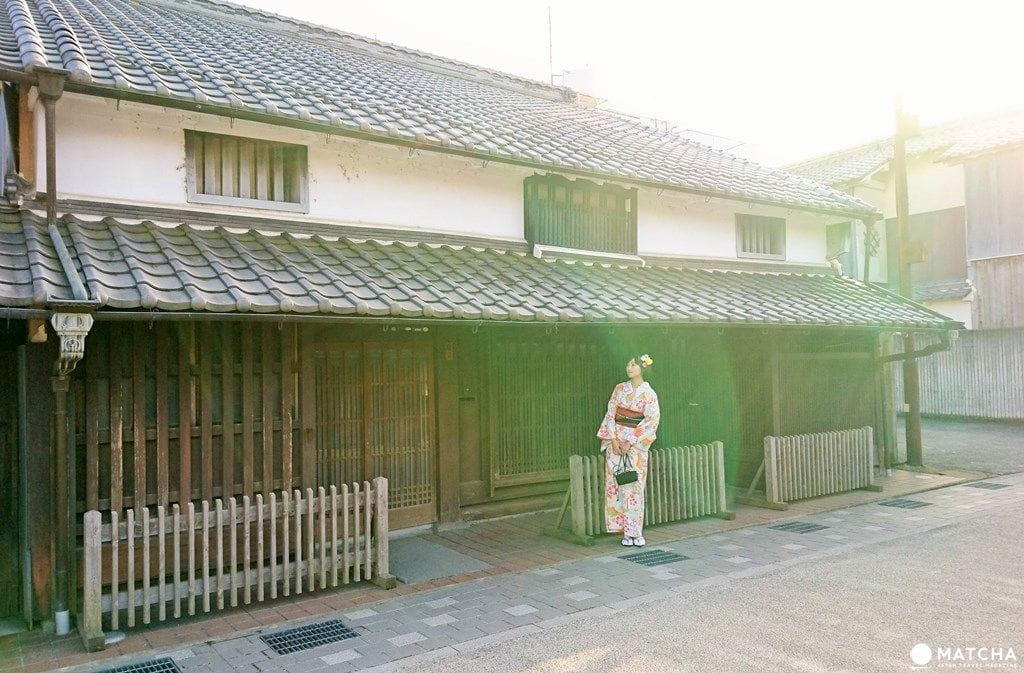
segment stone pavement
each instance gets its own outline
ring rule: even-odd
[[[603,546],[604,555],[580,558],[521,572],[512,572],[394,597],[355,609],[342,609],[306,622],[338,618],[355,631],[354,637],[289,654],[276,655],[259,636],[302,625],[303,621],[196,645],[174,647],[76,668],[75,673],[102,670],[164,656],[172,658],[183,673],[222,671],[268,672],[329,671],[388,671],[414,667],[425,662],[527,636],[586,617],[602,617],[686,591],[766,573],[784,567],[907,536],[1024,504],[1024,473],[986,479],[1005,487],[986,489],[964,483],[896,498],[889,492],[885,499],[831,511],[801,513],[794,508],[764,523],[686,539],[649,545],[645,550]],[[644,552],[650,567],[622,557]],[[931,475],[913,475],[925,481]]]

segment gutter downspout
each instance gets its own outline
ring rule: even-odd
[[[950,349],[953,341],[949,332],[940,333],[940,342],[918,350],[879,357],[878,361],[882,363],[899,362],[904,362],[928,356],[932,354]],[[911,333],[905,335],[909,337]]]
[[[50,381],[54,400],[53,423],[53,443],[54,459],[53,474],[54,494],[51,514],[54,545],[54,618],[56,635],[67,635],[70,631],[69,592],[69,578],[71,519],[70,513],[68,435],[67,401],[70,371],[58,364]],[[55,105],[63,92],[68,73],[60,69],[38,67],[35,71],[39,95],[44,107],[47,205],[47,229],[67,278],[78,279],[66,247],[56,227],[56,150]],[[75,298],[85,299],[85,291],[80,282],[70,281]],[[73,275],[67,274],[69,267]]]

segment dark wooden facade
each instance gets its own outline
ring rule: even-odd
[[[87,338],[86,355],[72,376],[69,428],[73,453],[72,486],[76,531],[86,510],[123,510],[137,503],[170,504],[304,486],[330,485],[381,474],[389,478],[394,527],[451,522],[482,509],[495,514],[541,505],[566,489],[568,455],[599,450],[595,434],[612,387],[625,377],[624,363],[639,351],[650,352],[656,361],[650,380],[660,396],[663,416],[658,441],[662,446],[724,441],[728,481],[746,486],[759,463],[764,435],[876,424],[880,412],[872,358],[876,335],[862,331],[745,328],[563,325],[418,325],[233,321],[98,321]],[[34,503],[28,514],[35,616],[48,614],[50,593],[50,415],[48,382],[54,347],[52,334],[49,343],[22,345],[23,378],[29,376],[27,442]]]

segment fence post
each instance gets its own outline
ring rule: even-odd
[[[101,601],[102,589],[101,526],[101,516],[98,511],[92,510],[84,514],[84,589],[81,615],[79,617],[79,632],[86,650],[90,652],[103,650],[105,645],[101,619],[102,607]],[[111,532],[116,536],[116,530]]]
[[[724,453],[724,443],[716,440],[713,444],[714,449],[715,467],[718,494],[717,501],[717,509],[715,516],[725,519],[731,520],[735,518],[735,513],[728,510],[725,480]]]
[[[771,436],[767,436],[764,440],[765,468],[765,492],[766,500],[771,503],[780,503],[778,491],[778,458],[776,447],[775,438]]]
[[[584,486],[583,481],[585,477],[584,473],[583,458],[578,455],[572,455],[569,459],[570,493],[571,493],[570,502],[572,518],[572,533],[580,538],[586,538],[586,505],[584,497]]]
[[[397,580],[389,571],[389,549],[388,492],[388,480],[381,475],[372,479],[375,501],[374,506],[373,531],[375,546],[374,560],[375,566],[371,575],[371,582],[385,589],[394,589],[397,585]]]

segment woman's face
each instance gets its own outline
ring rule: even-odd
[[[629,378],[633,378],[642,375],[642,369],[637,363],[635,359],[631,359],[628,363],[626,367],[626,373]]]

